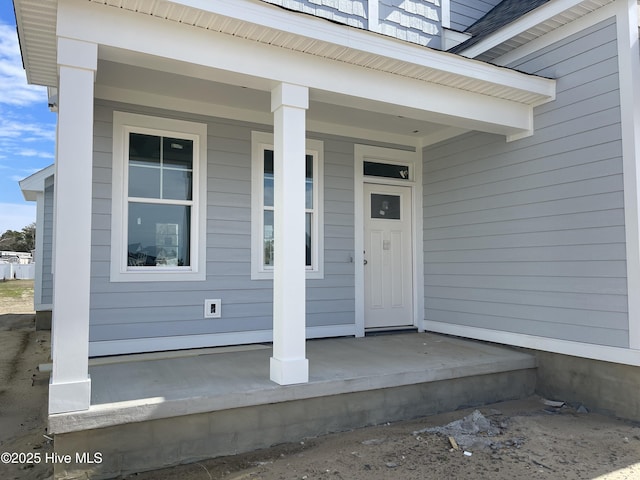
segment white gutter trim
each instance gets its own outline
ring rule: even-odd
[[[353,49],[469,78],[488,82],[498,85],[516,88],[546,96],[553,99],[555,95],[555,81],[525,74],[482,62],[472,62],[457,55],[428,48],[391,37],[353,28],[346,25],[336,25],[321,18],[309,15],[292,15],[291,12],[265,2],[253,0],[237,0],[233,2],[204,0],[170,0],[170,3],[203,11],[313,39],[339,45],[345,48]],[[579,0],[570,0],[578,4]]]
[[[466,58],[474,58],[502,43],[571,8],[583,3],[583,0],[553,0],[529,12],[518,19],[501,28],[483,40],[458,53]]]

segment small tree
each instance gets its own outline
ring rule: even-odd
[[[35,248],[35,223],[31,223],[31,224],[23,228],[22,231],[8,230],[3,233],[0,237],[0,250],[6,251],[29,252]]]

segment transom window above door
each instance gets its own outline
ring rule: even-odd
[[[400,163],[388,163],[364,160],[363,165],[363,172],[364,176],[386,178],[400,180],[413,180],[411,168],[408,164]]]

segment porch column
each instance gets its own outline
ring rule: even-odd
[[[56,252],[54,260],[52,348],[53,368],[49,391],[49,414],[87,410],[90,406],[91,386],[88,370],[89,312],[91,236],[94,77],[97,67],[97,44],[63,38],[58,39],[59,98],[57,148],[55,180],[55,227],[54,242]]]
[[[271,93],[274,123],[274,238],[273,339],[273,356],[270,362],[270,377],[273,382],[284,385],[308,382],[308,362],[306,358],[305,309],[305,277],[306,273],[305,248],[305,117],[308,106],[308,88],[284,83],[274,88]]]

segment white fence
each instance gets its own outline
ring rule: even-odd
[[[0,263],[0,280],[19,279],[35,279],[35,263],[27,264]]]

